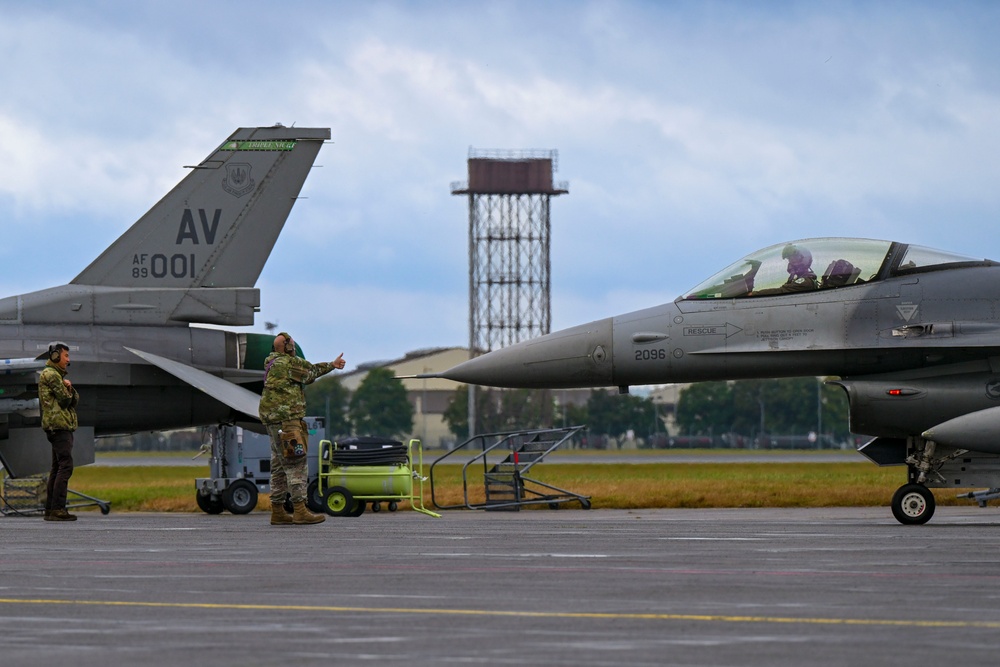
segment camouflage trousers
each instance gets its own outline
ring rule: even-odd
[[[272,505],[284,503],[286,493],[290,494],[292,503],[305,501],[307,496],[308,472],[308,457],[304,456],[288,459],[284,456],[280,434],[280,424],[268,424],[267,428],[271,443],[271,474],[270,483],[271,491],[270,496]]]

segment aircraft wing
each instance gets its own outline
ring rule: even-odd
[[[260,396],[247,389],[188,365],[147,352],[125,347],[129,351],[208,395],[255,420],[259,420],[259,406]]]

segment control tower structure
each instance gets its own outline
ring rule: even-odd
[[[550,202],[552,197],[568,193],[568,184],[552,180],[558,166],[558,152],[554,150],[478,150],[470,148],[468,160],[468,181],[451,183],[452,195],[468,195],[469,219],[469,336],[470,357],[549,333],[551,329],[550,241],[551,237]]]

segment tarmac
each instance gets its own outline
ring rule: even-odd
[[[321,525],[271,527],[266,513],[235,515],[82,512],[75,523],[44,522],[38,517],[0,516],[0,663],[6,667],[62,663],[73,667],[211,665],[630,665],[770,666],[992,664],[1000,648],[1000,515],[995,507],[939,507],[930,524],[902,527],[886,508],[639,510],[581,510],[572,506],[516,512],[448,511],[439,519],[408,511],[367,513],[357,518],[329,518]]]

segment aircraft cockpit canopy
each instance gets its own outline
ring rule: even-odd
[[[755,297],[846,287],[868,283],[891,275],[934,270],[947,267],[994,264],[989,261],[923,247],[878,240],[849,238],[815,238],[774,245],[750,254],[698,285],[686,295],[684,299],[709,299]]]

